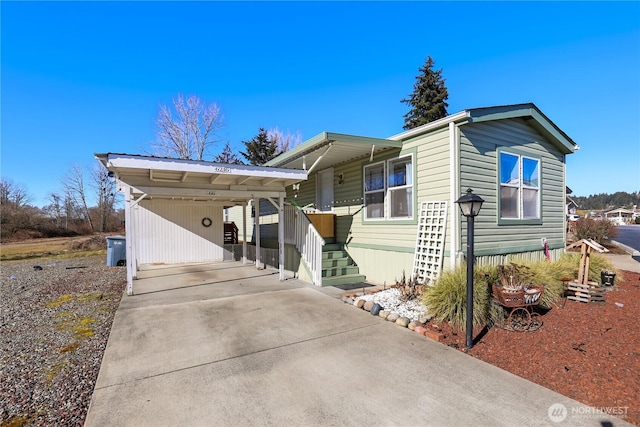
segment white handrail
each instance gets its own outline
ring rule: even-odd
[[[290,244],[294,244],[300,253],[303,260],[311,272],[313,284],[317,286],[321,286],[322,278],[322,248],[325,244],[325,241],[302,210],[297,209],[295,206],[287,205],[285,208],[285,243]]]

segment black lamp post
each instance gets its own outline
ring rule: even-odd
[[[467,278],[466,301],[466,345],[467,349],[471,349],[473,345],[473,287],[474,253],[474,218],[478,215],[484,200],[480,197],[472,193],[472,189],[468,188],[465,195],[462,195],[456,202],[459,206],[462,213],[467,219]]]

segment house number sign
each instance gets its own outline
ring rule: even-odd
[[[231,168],[225,167],[214,167],[214,171],[217,173],[229,173],[231,172]]]

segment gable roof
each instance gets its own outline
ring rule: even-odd
[[[531,103],[477,108],[468,109],[460,112],[389,137],[389,139],[403,141],[439,128],[447,126],[451,123],[463,124],[468,123],[477,123],[481,122],[514,118],[522,118],[529,121],[530,125],[547,138],[564,154],[568,154],[572,153],[579,148],[577,144],[545,115],[541,111],[535,104]]]
[[[358,158],[369,156],[391,149],[401,149],[404,141],[414,137],[454,123],[459,124],[472,123],[513,118],[522,118],[529,121],[530,125],[551,141],[563,154],[572,153],[580,147],[550,120],[532,103],[520,104],[468,109],[460,112],[384,139],[359,136],[328,132],[323,132],[267,162],[265,166],[273,167],[303,169],[309,173],[315,169],[321,169],[349,161]]]

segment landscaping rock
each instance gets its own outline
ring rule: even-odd
[[[382,309],[383,308],[380,304],[376,303],[374,303],[370,311],[372,315],[377,316]]]
[[[354,302],[353,298],[347,298],[343,301],[348,304],[353,305]]]
[[[399,317],[396,321],[395,323],[403,327],[407,327],[410,322],[410,319],[406,317]]]
[[[364,307],[366,301],[364,300],[357,300],[355,303],[356,307],[359,308],[363,308],[363,305]]]
[[[419,321],[424,324],[425,323],[429,322],[432,318],[432,316],[428,314],[425,314],[419,318]]]
[[[413,331],[416,327],[421,326],[423,324],[418,321],[411,321],[408,326],[409,329]]]
[[[381,310],[378,315],[382,318],[385,319],[389,316],[390,312],[385,310]]]
[[[375,303],[372,301],[368,301],[364,304],[363,309],[366,311],[371,311]]]
[[[388,321],[394,322],[400,317],[398,313],[393,312],[389,314],[386,319]]]

